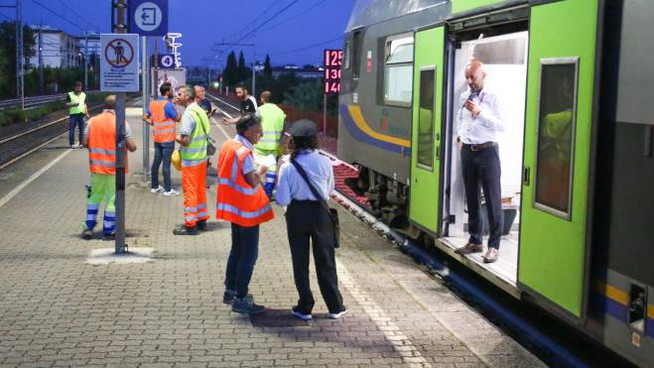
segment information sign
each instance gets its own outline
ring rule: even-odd
[[[101,56],[100,71],[101,76],[100,90],[110,92],[135,92],[139,91],[139,67],[138,63],[139,47],[139,36],[136,34],[101,34],[100,38],[102,52]]]
[[[168,31],[168,0],[130,0],[129,7],[129,31],[144,36],[164,36]]]
[[[343,50],[328,49],[324,49],[324,90],[325,94],[339,93],[341,85],[340,83],[341,77],[341,71],[343,54]]]

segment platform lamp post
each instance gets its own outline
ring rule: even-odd
[[[125,92],[120,92],[116,94],[116,151],[117,158],[116,173],[116,198],[115,196],[116,219],[115,254],[126,254],[125,233],[125,167],[126,155],[125,148],[126,144],[125,135],[125,128],[126,108],[125,103],[126,97]],[[127,8],[126,0],[113,0],[113,6],[112,13],[114,9],[117,13],[117,23],[112,25],[114,32],[119,33],[125,33],[127,16],[126,12]]]

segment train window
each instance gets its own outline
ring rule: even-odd
[[[350,67],[350,63],[351,57],[350,52],[351,54],[351,48],[350,44],[351,44],[349,40],[348,39],[345,43],[344,52],[344,58],[343,63],[344,69],[349,69]]]
[[[361,64],[363,41],[363,37],[362,32],[363,31],[359,30],[354,32],[353,36],[352,45],[352,71],[353,79],[358,79],[360,75],[360,68]]]
[[[563,218],[570,220],[572,200],[574,146],[578,69],[578,57],[570,58],[541,59],[541,63],[537,155],[535,179],[535,207]]]
[[[410,106],[413,89],[413,66],[414,42],[413,35],[402,35],[388,38],[386,43],[385,52],[384,93],[385,103],[391,105]]]
[[[436,71],[434,67],[422,68],[420,74],[419,97],[418,126],[417,159],[418,165],[427,169],[433,169],[434,157],[433,151],[434,147],[434,123],[435,79]]]

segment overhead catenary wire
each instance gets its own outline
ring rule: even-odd
[[[288,22],[295,19],[319,7],[319,6],[324,4],[328,0],[319,0],[307,8],[306,8],[299,12],[289,17],[284,19],[277,23],[264,27],[264,29],[268,30],[277,28],[278,27],[284,25]]]
[[[61,19],[67,23],[82,31],[84,31],[84,29],[74,22],[70,20],[61,14],[55,11],[49,7],[37,0],[32,0],[33,3],[40,6],[42,8]]]
[[[63,7],[64,7],[74,15],[85,22],[87,26],[92,26],[87,28],[95,28],[93,29],[98,30],[101,28],[94,23],[89,22],[86,17],[84,17],[78,13],[75,9],[67,5],[65,1],[63,0],[59,0],[59,1]]]
[[[316,47],[323,46],[323,45],[343,39],[342,35],[335,38],[327,40],[317,43],[309,45],[295,49],[288,50],[277,52],[270,53],[270,55],[274,55],[275,56],[279,55],[283,55],[295,53],[311,49]]]

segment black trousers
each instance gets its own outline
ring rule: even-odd
[[[488,215],[490,236],[488,242],[488,247],[499,249],[500,242],[503,225],[503,214],[501,204],[501,168],[499,156],[499,147],[495,146],[478,151],[461,150],[463,175],[469,220],[469,243],[482,244],[482,230],[480,214],[481,200],[480,188],[483,189],[485,202]]]
[[[315,303],[310,287],[309,271],[310,253],[310,244],[313,244],[313,253],[318,282],[321,293],[330,312],[337,313],[344,309],[341,295],[338,288],[337,270],[335,260],[334,238],[331,220],[323,206],[318,201],[299,201],[293,200],[289,206],[286,213],[287,229],[292,258],[295,283],[299,295],[298,306],[303,313],[310,313]]]

